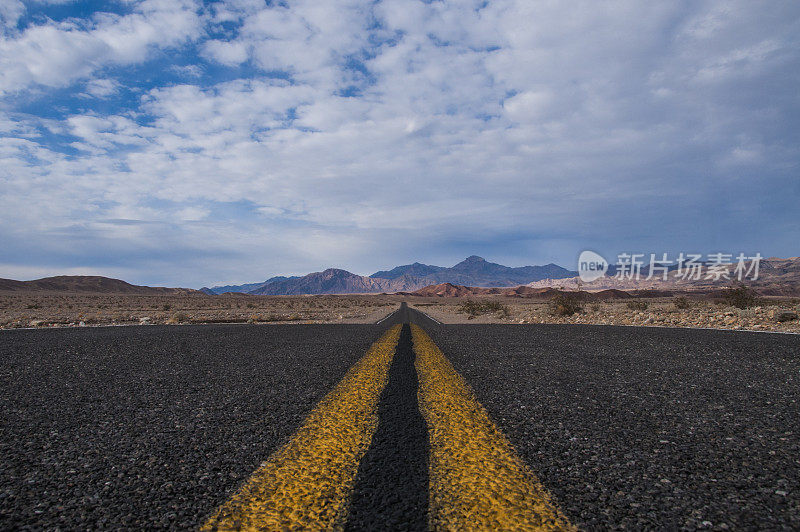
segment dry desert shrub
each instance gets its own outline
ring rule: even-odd
[[[501,316],[506,317],[510,315],[510,311],[509,307],[497,301],[482,301],[466,300],[459,305],[458,312],[463,313],[468,315],[470,319],[480,315],[491,313],[499,313]]]
[[[648,302],[637,300],[632,301],[627,301],[626,305],[628,309],[638,311],[646,311],[649,306]]]
[[[185,323],[189,321],[189,316],[182,312],[178,312],[173,315],[168,321],[167,323],[174,324]]]
[[[746,309],[756,305],[757,301],[757,294],[753,289],[743,284],[733,284],[723,292],[723,298],[726,303],[740,309]]]
[[[552,314],[556,316],[570,316],[578,312],[582,312],[583,308],[579,299],[575,295],[562,293],[557,295],[550,300],[550,309]]]
[[[691,308],[691,303],[686,296],[679,296],[674,299],[673,302],[676,309],[681,310],[685,310]]]

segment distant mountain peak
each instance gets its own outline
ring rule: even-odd
[[[331,276],[351,276],[356,275],[349,271],[338,268],[328,268],[321,272],[322,275]]]
[[[452,267],[453,270],[466,272],[467,271],[483,271],[494,268],[509,268],[504,266],[486,261],[484,258],[476,255],[472,255]]]
[[[408,275],[416,277],[423,277],[445,269],[444,267],[428,265],[418,262],[413,262],[415,263],[399,266],[398,266],[390,270],[385,270],[379,271],[371,275],[372,278],[396,279],[400,277]]]

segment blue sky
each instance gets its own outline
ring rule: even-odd
[[[138,283],[189,286],[262,280],[273,275],[304,273],[333,266],[364,274],[416,260],[449,266],[473,253],[512,266],[553,262],[572,267],[581,249],[593,249],[611,258],[622,252],[721,252],[800,256],[800,3],[793,1],[564,2],[546,1],[265,1],[196,2],[189,0],[94,2],[4,0],[0,5],[0,277],[28,279],[57,274],[102,274]]]

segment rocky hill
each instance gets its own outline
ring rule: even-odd
[[[195,290],[180,288],[152,287],[134,285],[121,280],[99,276],[56,276],[28,281],[20,281],[8,279],[0,279],[0,291],[11,292],[91,293],[109,294],[173,295],[199,293]]]
[[[249,293],[257,295],[289,295],[312,294],[344,294],[367,293],[396,292],[409,285],[411,281],[405,277],[400,277],[396,279],[381,279],[362,276],[354,274],[345,270],[331,268],[321,272],[316,272],[302,277],[269,283]]]
[[[444,267],[424,264],[417,262],[413,263],[413,264],[398,266],[390,270],[379,271],[371,275],[372,278],[391,279],[395,279],[403,276],[420,277],[428,276],[447,269]]]

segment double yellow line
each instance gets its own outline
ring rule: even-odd
[[[349,371],[343,379],[313,410],[290,440],[257,469],[246,483],[205,522],[202,530],[281,530],[285,529],[340,530],[345,527],[350,499],[360,462],[369,447],[378,424],[377,411],[402,326],[396,325],[387,331]],[[411,325],[419,381],[418,402],[427,424],[430,444],[429,469],[429,528],[436,530],[569,530],[573,528],[559,512],[542,486],[526,467],[464,381],[420,326]]]

